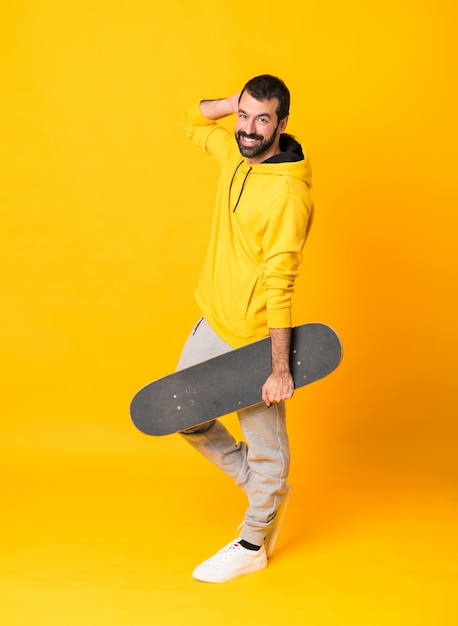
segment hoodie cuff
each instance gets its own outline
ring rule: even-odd
[[[189,122],[195,125],[203,126],[208,125],[213,123],[213,121],[205,117],[201,112],[200,107],[200,103],[196,103],[191,106],[187,111],[186,116],[188,118]]]
[[[292,321],[291,308],[287,308],[277,309],[267,309],[267,322],[269,328],[290,328],[292,325]]]

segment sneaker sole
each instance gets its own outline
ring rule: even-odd
[[[230,576],[223,578],[213,578],[210,576],[200,575],[194,571],[192,575],[194,579],[200,582],[211,583],[222,583],[230,581],[248,574],[257,573],[255,572],[261,571],[267,567],[268,565],[267,561],[255,567],[250,567],[240,570],[236,573]]]

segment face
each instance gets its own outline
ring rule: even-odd
[[[279,102],[276,97],[269,100],[257,101],[248,92],[244,92],[240,100],[235,129],[235,135],[241,155],[246,157],[249,163],[259,163],[280,152],[279,145],[280,134],[286,129],[287,117],[279,122],[276,111]]]

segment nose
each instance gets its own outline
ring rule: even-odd
[[[254,121],[253,119],[247,119],[246,121],[244,130],[246,134],[250,135],[252,134],[256,134],[256,131]]]

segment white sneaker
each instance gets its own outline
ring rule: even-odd
[[[291,493],[291,487],[287,484],[286,490],[271,527],[265,538],[266,554],[269,559],[274,549],[279,535],[283,526],[286,514],[286,510],[288,505]]]
[[[265,547],[263,546],[257,551],[249,550],[245,548],[239,543],[240,539],[236,539],[223,548],[213,556],[196,567],[193,572],[193,577],[199,581],[217,583],[229,581],[243,575],[255,572],[263,569],[267,567],[267,559]]]

